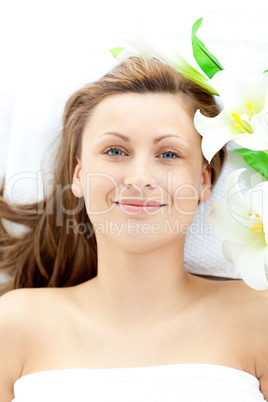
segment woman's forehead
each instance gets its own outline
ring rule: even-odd
[[[118,132],[123,134],[121,135],[132,136],[143,135],[156,137],[171,134],[180,136],[187,141],[191,136],[200,138],[194,127],[193,116],[187,104],[181,95],[165,93],[163,94],[147,94],[125,93],[127,94],[113,95],[106,98],[96,106],[85,127],[84,133],[92,139],[97,139],[106,132]]]
[[[123,110],[127,110],[129,113],[142,112],[150,112],[156,114],[156,110],[161,109],[166,113],[168,111],[178,114],[181,109],[186,113],[192,114],[190,108],[185,100],[185,98],[182,94],[162,93],[154,93],[150,92],[142,93],[135,93],[129,92],[127,93],[123,93],[111,95],[106,97],[95,107],[92,116],[99,114],[103,112],[112,111],[114,114]],[[172,104],[173,106],[171,110]]]

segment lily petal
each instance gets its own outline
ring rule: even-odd
[[[247,138],[249,134],[241,133],[236,129],[230,113],[228,113],[225,109],[215,117],[211,118],[203,115],[198,109],[196,112],[194,118],[194,124],[196,129],[203,138],[202,141],[202,151],[205,158],[210,162],[213,157],[228,141]]]
[[[237,144],[245,148],[257,151],[268,150],[268,128],[267,113],[260,113],[254,116],[251,121],[251,125],[254,131],[252,134],[250,134],[244,138],[234,138]]]
[[[257,290],[264,290],[268,289],[268,284],[264,268],[264,263],[265,255],[267,250],[267,246],[263,238],[259,238],[258,240],[254,242],[242,251],[239,256],[235,258],[234,263],[236,270],[240,272],[243,280],[251,287]]]
[[[198,109],[195,114],[194,119],[194,124],[196,129],[199,133],[203,137],[209,129],[216,128],[223,126],[229,130],[230,129],[234,128],[233,120],[230,117],[230,115],[225,109],[220,112],[217,116],[213,117],[209,117],[205,116],[201,113],[199,109]],[[237,134],[237,130],[235,130],[235,135]]]
[[[256,209],[259,214],[261,217],[263,225],[263,229],[264,231],[266,244],[268,245],[268,181],[266,181],[258,185],[262,188],[262,192],[261,196],[259,195],[260,198],[258,207],[256,204]]]
[[[225,257],[229,262],[233,263],[233,262],[244,250],[244,249],[248,247],[248,245],[231,242],[227,240],[224,240],[222,246],[222,250]],[[237,266],[234,266],[235,271],[234,273],[234,277],[237,278],[241,277],[240,273]]]
[[[267,265],[268,267],[268,246],[266,249],[264,260],[265,265]]]
[[[230,213],[230,210],[226,204],[218,202],[213,202],[212,204],[213,208],[212,212],[208,215],[207,220],[213,227],[213,232],[217,235],[229,241],[241,244],[249,244],[255,241],[262,233],[255,232],[250,229],[250,224],[249,220],[244,219],[240,216],[245,216],[246,214],[245,210],[234,206],[235,212]]]
[[[236,130],[232,128],[228,130],[223,126],[216,126],[218,127],[209,129],[203,137],[201,145],[203,154],[207,161],[210,163],[215,154],[228,142],[232,140],[237,138]],[[245,138],[248,134],[241,134],[240,137]]]
[[[200,111],[196,112],[194,121],[197,131],[203,136],[202,147],[203,153],[206,159],[210,162],[212,158],[218,150],[230,140],[234,140],[238,144],[244,148],[259,151],[268,151],[268,73],[256,76],[252,79],[247,80],[227,70],[223,70],[216,73],[210,81],[211,85],[217,90],[224,104],[224,109],[219,115],[213,118],[209,118],[201,115]]]
[[[241,174],[245,171],[246,171],[246,168],[242,168],[234,171],[227,179],[225,183],[224,189],[224,193],[227,204],[232,203],[232,205],[235,205],[239,207],[244,206],[243,203],[243,198],[240,189],[238,180]]]
[[[124,48],[126,49],[121,50],[120,54],[117,56],[117,60],[121,61],[122,60],[127,59],[125,58],[135,57],[139,57],[138,51],[137,53],[135,50],[128,48]]]
[[[260,104],[263,104],[267,103],[268,80],[268,73],[262,73],[264,74],[260,74],[255,77],[254,78],[250,84],[251,86],[254,90],[255,95],[257,96]]]
[[[213,210],[209,215],[207,219],[212,226],[215,233],[224,239],[222,247],[223,253],[226,258],[234,264],[235,270],[235,277],[241,276],[244,281],[251,287],[257,290],[261,290],[268,289],[268,283],[265,272],[265,264],[268,265],[268,215],[267,211],[268,201],[268,181],[258,183],[248,190],[246,194],[242,194],[239,185],[239,177],[246,169],[235,170],[228,178],[225,185],[225,196],[228,204],[216,202],[212,202]]]
[[[268,208],[267,210],[268,202],[268,181],[266,181],[256,185],[252,188],[244,195],[243,199],[245,203],[249,205],[249,211],[252,213],[257,213],[260,217],[262,221],[265,240],[268,246]]]
[[[220,95],[223,102],[226,108],[231,112],[235,112],[239,114],[244,113],[247,108],[247,103],[250,101],[256,112],[256,114],[260,112],[263,106],[255,94],[253,89],[253,84],[250,86],[247,81],[240,76],[230,71],[226,70],[222,70],[215,74],[211,80],[211,84],[217,91]],[[263,80],[263,73],[261,77]],[[263,94],[263,88],[262,91]]]
[[[209,84],[209,80],[199,72],[184,59],[176,49],[171,46],[167,46],[167,44],[160,36],[153,41],[152,41],[141,27],[140,30],[134,37],[124,40],[128,47],[121,51],[117,58],[119,61],[125,58],[136,56],[137,57],[141,56],[143,57],[156,58],[162,62],[171,66],[187,78],[195,82],[213,94],[218,95],[214,88]]]

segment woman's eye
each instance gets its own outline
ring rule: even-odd
[[[111,147],[106,151],[103,153],[106,154],[116,158],[117,157],[122,156],[122,151],[123,153],[125,152],[121,149],[117,147]]]
[[[117,147],[110,147],[109,149],[104,152],[104,154],[109,155],[114,158],[117,158],[122,156],[126,153],[121,148]],[[162,159],[172,160],[173,159],[180,158],[180,155],[176,152],[169,150],[164,152],[163,152],[160,157]],[[165,155],[167,156],[164,156]]]
[[[166,151],[161,154],[162,155],[167,155],[167,157],[163,157],[163,159],[171,159],[180,158],[180,157],[176,152],[170,151]]]

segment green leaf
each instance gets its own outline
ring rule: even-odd
[[[196,61],[202,70],[210,79],[219,71],[223,70],[223,68],[215,56],[212,55],[205,46],[203,42],[196,37],[196,33],[201,25],[203,18],[199,18],[193,25],[192,30],[192,44],[193,54]]]
[[[237,149],[236,152],[240,153],[243,157],[246,163],[268,180],[268,155],[266,152],[262,151],[254,151],[247,149]]]
[[[264,73],[268,72],[268,69],[263,72]]]
[[[109,50],[114,57],[117,58],[117,57],[123,49],[126,49],[123,47],[117,47]]]

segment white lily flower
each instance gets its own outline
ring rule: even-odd
[[[250,189],[243,195],[239,187],[238,180],[241,173],[247,169],[242,168],[237,170],[230,175],[225,184],[225,196],[227,204],[216,202],[212,202],[213,210],[209,215],[208,220],[212,226],[215,234],[224,238],[223,247],[223,253],[226,258],[235,265],[235,277],[241,276],[244,281],[251,287],[257,290],[263,290],[268,289],[268,284],[265,273],[265,265],[268,265],[268,181],[260,183]]]
[[[218,116],[211,118],[205,116],[198,110],[195,115],[194,122],[197,131],[203,136],[202,143],[202,150],[206,159],[210,162],[213,157],[228,141],[233,140],[241,147],[256,151],[268,151],[268,72],[254,77],[250,83],[236,74],[223,70],[215,74],[210,81],[212,85],[219,94],[224,104],[224,108]]]
[[[217,93],[208,82],[209,82],[208,78],[204,76],[199,72],[184,59],[177,50],[170,45],[170,41],[167,43],[159,37],[152,41],[152,39],[146,36],[144,32],[140,31],[131,39],[124,39],[127,45],[119,54],[116,59],[120,61],[130,57],[140,57],[156,58],[165,64],[168,64],[187,78],[195,82],[217,96]]]

